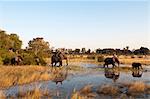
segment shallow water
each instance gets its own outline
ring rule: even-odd
[[[104,69],[102,68],[100,71],[99,69],[95,70],[95,69],[93,70],[94,66],[95,68],[99,68],[102,67],[95,64],[89,63],[84,63],[80,62],[82,63],[74,63],[72,64],[77,64],[83,67],[88,68],[86,72],[75,75],[68,75],[66,79],[63,82],[62,80],[62,84],[60,83],[57,84],[53,81],[48,81],[36,82],[28,84],[17,86],[13,86],[5,90],[2,90],[5,92],[6,96],[16,96],[19,91],[25,92],[29,90],[33,90],[36,88],[40,88],[40,90],[44,90],[46,89],[50,91],[54,99],[63,98],[70,98],[71,94],[73,91],[74,90],[78,90],[84,86],[90,84],[94,85],[95,86],[99,86],[99,85],[108,83],[109,84],[116,84],[122,82],[129,82],[142,81],[146,83],[146,84],[150,84],[150,68],[147,66],[146,68],[145,66],[142,74],[141,77],[133,77],[133,72],[131,71],[126,72],[122,71],[115,71],[114,73],[114,70],[110,68],[108,69]],[[112,77],[112,72],[113,73],[119,77],[115,76],[118,78],[111,78]],[[118,74],[115,74],[116,73]]]

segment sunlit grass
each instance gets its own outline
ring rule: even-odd
[[[0,83],[0,88],[10,87],[10,86],[23,84],[30,83],[34,81],[49,80],[52,78],[50,74],[47,72],[51,70],[50,69],[49,67],[37,66],[0,66],[0,78],[1,76]]]
[[[119,91],[118,87],[115,87],[111,85],[107,84],[105,85],[103,85],[98,88],[97,93],[107,95],[116,95],[120,92]]]
[[[0,91],[0,99],[6,99],[6,97],[3,91]]]
[[[133,98],[140,95],[145,94],[150,94],[150,85],[148,85],[143,82],[138,82],[138,81],[134,83],[123,83],[112,85],[114,84],[106,84],[108,83],[104,84],[98,86],[100,87],[98,87],[94,90],[92,90],[92,87],[94,86],[89,85],[85,85],[84,87],[77,91],[74,91],[72,94],[72,99],[95,99],[97,97],[102,98],[100,97],[106,98],[108,96],[115,97],[115,99],[124,99]],[[125,92],[121,89],[126,89],[126,92]]]
[[[87,85],[85,86],[78,91],[76,91],[72,94],[72,98],[70,99],[95,99],[96,95],[96,94],[92,92],[92,85]]]
[[[0,66],[0,78],[1,76],[0,83],[0,88],[4,88],[16,85],[19,85],[33,82],[38,81],[50,80],[54,79],[55,75],[57,75],[57,73],[54,73],[59,70],[60,71],[65,71],[66,69],[66,67],[65,66],[59,67],[55,67],[53,68],[49,66]],[[67,69],[69,69],[69,73],[79,72],[84,71],[84,68],[79,66],[74,65],[71,65],[67,66]]]

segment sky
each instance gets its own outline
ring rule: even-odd
[[[103,48],[123,48],[127,46],[131,49],[139,48],[142,46],[150,48],[150,31],[149,27],[150,19],[150,12],[149,14],[150,9],[148,0],[19,0],[0,0],[0,29],[2,29],[9,33],[16,33],[20,38],[23,42],[23,48],[28,47],[28,42],[34,38],[39,37],[43,37],[46,42],[47,40],[50,44],[50,47],[61,48],[73,48],[71,49],[79,48],[83,48],[83,47],[92,49]]]

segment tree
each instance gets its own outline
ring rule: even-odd
[[[19,40],[19,36],[16,34],[10,34],[10,40],[12,41],[11,44],[13,47],[13,48],[15,51],[21,49],[22,43],[22,42],[23,41]]]
[[[150,54],[149,53],[149,49],[145,47],[141,47],[140,49],[140,53],[144,55]]]
[[[81,51],[83,55],[84,54],[86,53],[86,49],[84,48],[83,47]]]
[[[0,48],[5,50],[9,50],[10,48],[14,50],[15,51],[21,49],[22,41],[18,38],[20,37],[16,35],[18,34],[11,34],[9,35],[5,33],[7,32],[0,30]]]
[[[80,54],[80,49],[76,48],[74,52],[76,53],[74,54]]]
[[[87,54],[90,54],[91,53],[91,49],[88,49],[87,52]]]
[[[30,40],[28,44],[29,47],[27,49],[33,53],[37,56],[40,56],[38,55],[45,57],[49,57],[51,50],[50,52],[50,47],[48,46],[50,46],[48,42],[44,41],[44,39],[39,37],[35,38],[32,39],[34,40]]]

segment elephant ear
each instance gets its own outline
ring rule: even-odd
[[[64,58],[63,54],[61,54],[58,56],[62,59],[64,59]]]

